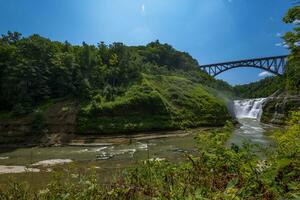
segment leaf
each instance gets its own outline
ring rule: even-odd
[[[300,184],[296,182],[292,182],[288,184],[289,191],[290,190],[299,190],[300,188]]]
[[[294,199],[295,200],[300,200],[300,194],[292,194],[292,195]]]
[[[289,165],[292,161],[293,160],[287,159],[281,159],[279,160],[278,161],[278,166],[281,168],[283,168]]]
[[[239,181],[238,178],[234,178],[236,179],[233,179],[227,184],[226,189],[232,188],[236,186],[236,185]]]

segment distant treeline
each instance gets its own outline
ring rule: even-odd
[[[241,98],[254,98],[267,97],[279,90],[283,90],[285,87],[284,79],[281,77],[268,77],[259,81],[248,84],[234,86],[234,90],[236,95]]]

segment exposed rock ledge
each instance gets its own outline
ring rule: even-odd
[[[261,121],[265,123],[270,123],[280,125],[284,125],[287,118],[290,112],[295,110],[300,109],[300,95],[290,95],[285,92],[279,91],[278,91],[274,93],[274,94],[267,98],[263,105],[263,112],[262,116]]]

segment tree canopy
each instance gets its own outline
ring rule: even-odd
[[[300,93],[300,25],[300,6],[296,6],[291,8],[287,13],[283,20],[284,20],[285,23],[293,23],[295,26],[294,30],[290,32],[287,32],[283,37],[291,52],[290,56],[289,57],[289,61],[287,66],[285,76],[286,74],[286,86],[288,90],[292,93]]]

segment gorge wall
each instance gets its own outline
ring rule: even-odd
[[[290,112],[296,110],[300,108],[300,95],[290,95],[286,92],[280,92],[278,91],[271,96],[267,98],[265,102],[263,104],[263,112],[261,117],[261,121],[264,123],[270,123],[280,125],[284,125],[287,117],[288,117]]]

